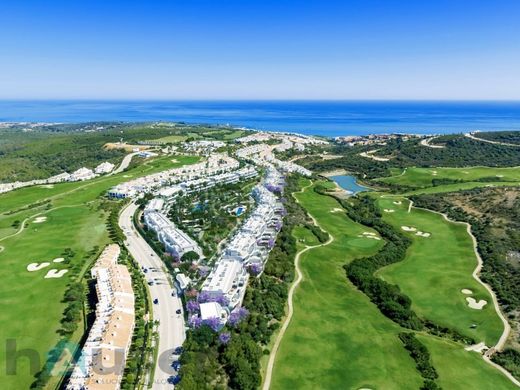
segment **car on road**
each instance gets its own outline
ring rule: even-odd
[[[158,304],[159,303],[157,298],[156,297],[153,301],[154,304]]]
[[[176,355],[178,355],[182,354],[183,350],[183,348],[179,346],[180,347],[176,347],[174,351]]]
[[[171,366],[175,371],[179,371],[179,370],[181,366],[181,365],[180,361],[177,360],[173,362]]]
[[[154,281],[153,280],[149,280],[148,283],[148,285],[152,286],[153,284],[154,286]]]
[[[182,313],[181,309],[177,309],[176,312],[176,314],[181,314]]]
[[[179,375],[175,375],[177,376],[170,376],[167,381],[168,381],[169,384],[176,385],[180,382],[181,379]]]

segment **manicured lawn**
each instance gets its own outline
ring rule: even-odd
[[[304,278],[294,294],[294,315],[281,343],[274,366],[271,389],[419,389],[423,382],[413,362],[397,336],[403,329],[382,315],[372,303],[348,281],[342,266],[353,259],[374,254],[383,245],[382,241],[358,237],[362,232],[375,232],[350,220],[342,213],[330,213],[340,205],[332,198],[320,195],[308,188],[303,194],[296,194],[302,205],[335,240],[327,246],[312,249],[302,255],[300,265]],[[427,213],[415,211],[413,224],[429,227],[433,234],[430,239],[454,240],[464,248],[452,254],[449,242],[447,256],[443,256],[445,245],[437,242],[434,261],[421,263],[423,268],[415,268],[392,280],[411,296],[416,310],[432,319],[442,320],[465,331],[468,321],[479,321],[479,326],[473,335],[495,341],[502,330],[501,324],[489,304],[482,312],[467,308],[460,288],[472,288],[477,298],[491,299],[470,277],[475,264],[467,248],[469,238],[459,226],[442,223]],[[514,388],[510,382],[497,370],[488,365],[477,353],[465,351],[462,345],[420,333],[419,338],[428,348],[440,376],[438,383],[445,389],[465,389]],[[386,208],[398,208],[403,215],[408,205],[404,200],[401,206],[393,205],[394,199],[385,199],[381,205]],[[418,237],[413,250],[421,250],[432,241],[420,242]],[[393,265],[382,272],[387,280],[392,273]],[[295,229],[296,238],[306,235],[299,229]],[[391,218],[407,218],[396,213]],[[408,259],[402,263],[408,265],[413,262]],[[445,278],[450,283],[442,283]]]
[[[520,167],[497,168],[493,167],[478,167],[456,168],[407,168],[405,173],[401,175],[401,171],[392,177],[378,179],[383,182],[413,187],[428,187],[433,185],[432,181],[435,179],[449,179],[456,180],[473,181],[484,178],[495,178],[499,181],[507,181],[520,182]]]
[[[408,191],[402,194],[407,196],[417,194],[427,194],[442,193],[460,191],[472,189],[476,188],[493,187],[515,187],[520,186],[520,182],[466,182],[462,183],[445,184],[433,187],[427,187],[419,189],[415,189],[411,191]]]
[[[304,245],[309,246],[313,246],[319,244],[319,242],[315,235],[308,229],[304,227],[300,226],[296,226],[292,232],[293,236],[297,239],[298,243]]]
[[[429,336],[419,335],[416,337],[428,348],[434,365],[439,375],[437,382],[443,389],[456,390],[479,389],[483,390],[492,389],[518,389],[513,383],[499,371],[490,365],[484,362],[482,358],[478,353],[466,351],[458,345],[452,342]]]
[[[397,337],[400,327],[382,315],[363,293],[359,292],[348,280],[342,266],[353,259],[375,253],[383,242],[356,236],[371,230],[349,220],[344,213],[330,213],[333,209],[342,207],[333,199],[316,193],[309,187],[304,193],[296,195],[302,204],[335,239],[330,245],[310,250],[303,255],[299,264],[305,277],[294,294],[294,315],[280,346],[275,363],[271,389],[354,389],[365,387],[375,389],[418,389],[422,381],[413,362]]]
[[[102,177],[87,182],[58,184],[51,188],[31,187],[0,195],[0,241],[0,246],[5,247],[0,253],[0,280],[0,307],[4,308],[0,313],[0,343],[4,346],[8,338],[16,340],[17,350],[26,349],[36,350],[40,358],[40,369],[46,359],[46,354],[59,340],[58,330],[65,305],[62,301],[65,290],[72,277],[71,267],[82,268],[93,258],[84,257],[95,247],[102,248],[109,241],[105,226],[107,214],[99,209],[99,197],[115,184],[143,175],[162,170],[196,162],[200,158],[176,156],[177,163],[172,163],[171,157],[147,161],[143,164],[117,175]],[[5,369],[1,370],[0,377],[1,388],[12,389],[28,388],[34,380],[34,373],[29,372],[29,364],[27,359],[21,357],[17,362],[17,375],[6,375]],[[60,256],[67,247],[76,252],[70,263],[53,263],[52,260]],[[27,218],[29,224],[21,233],[12,237],[4,238],[16,231],[11,225],[16,218],[21,221]],[[12,214],[5,214],[11,210],[17,210],[43,200],[51,200],[51,210],[47,210],[47,206],[32,207]],[[69,270],[63,277],[47,279],[43,278],[50,269]],[[33,272],[26,271],[29,263],[51,262],[49,266],[41,270]],[[6,360],[5,346],[0,349],[0,366],[5,368]],[[41,223],[34,223],[34,215],[40,213],[48,219]]]
[[[392,212],[383,212],[383,219],[412,238],[413,242],[404,261],[389,266],[379,271],[378,275],[389,282],[398,285],[412,300],[412,307],[421,316],[434,321],[439,324],[453,328],[464,334],[475,338],[477,342],[485,341],[487,346],[493,346],[498,340],[504,328],[494,309],[490,295],[471,275],[477,264],[477,259],[474,253],[472,241],[463,224],[447,222],[441,215],[429,211],[412,208],[411,213],[407,212],[409,201],[403,198],[378,198],[379,209],[395,210]],[[484,299],[489,303],[481,310],[469,308],[465,298],[469,296],[477,300]],[[422,232],[430,233],[431,237],[420,237],[414,232],[404,232],[402,226],[413,227]],[[469,289],[473,291],[471,295],[463,295],[461,289]],[[471,325],[476,325],[476,329],[471,329]],[[400,205],[393,204],[400,200]]]

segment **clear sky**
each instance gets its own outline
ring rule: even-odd
[[[62,1],[2,0],[0,4],[0,98],[165,99],[520,99],[520,0],[358,0],[352,1],[316,0],[224,0],[116,1],[106,0]]]

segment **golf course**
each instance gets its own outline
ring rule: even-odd
[[[485,180],[491,182],[520,182],[520,167],[508,167],[504,168],[486,167],[448,168],[441,167],[437,168],[422,168],[410,167],[403,171],[396,169],[392,169],[393,176],[378,179],[378,181],[386,183],[417,188],[434,186],[434,180],[446,180],[470,182],[481,180]]]
[[[348,280],[343,266],[355,259],[370,256],[378,252],[385,243],[376,231],[352,221],[334,198],[314,192],[314,187],[328,183],[319,181],[294,195],[321,228],[330,234],[332,239],[328,244],[306,250],[300,257],[299,266],[304,278],[295,289],[293,300],[294,312],[275,357],[271,383],[271,389],[303,388],[314,389],[318,380],[322,389],[416,389],[421,387],[423,380],[412,359],[398,337],[399,332],[408,331],[383,315],[371,301]],[[464,227],[442,221],[439,215],[415,210],[408,216],[404,216],[408,206],[404,199],[379,199],[381,208],[398,208],[387,217],[391,223],[401,223],[400,218],[406,218],[406,223],[431,234],[428,238],[418,235],[409,252],[417,254],[380,271],[378,276],[397,284],[411,297],[414,311],[433,320],[440,321],[478,339],[494,344],[501,335],[502,325],[492,306],[491,299],[483,288],[470,276],[476,265],[470,239]],[[439,375],[438,384],[447,389],[489,389],[492,383],[494,388],[511,389],[516,388],[502,373],[486,363],[479,354],[465,350],[462,344],[419,332],[417,337],[430,351],[432,363]],[[420,261],[421,253],[433,251],[431,243],[437,234],[439,240],[448,239],[463,246],[444,258],[436,258],[434,262]],[[469,308],[461,289],[471,289],[473,298],[488,300],[488,304],[479,310]],[[297,239],[300,250],[315,244],[301,229],[295,229],[294,234]],[[401,263],[411,268],[396,272]],[[452,256],[457,256],[451,269],[449,261]],[[413,284],[413,280],[420,280],[421,289]],[[474,323],[478,323],[475,329],[469,327]]]
[[[41,369],[47,358],[47,352],[57,344],[61,338],[58,332],[66,304],[64,294],[70,282],[81,279],[90,264],[109,240],[106,224],[108,213],[104,208],[104,194],[110,187],[133,178],[162,170],[196,162],[200,158],[179,156],[174,163],[169,159],[159,158],[147,161],[119,174],[100,177],[89,181],[30,187],[25,188],[0,195],[0,276],[3,282],[0,286],[0,305],[5,308],[0,314],[0,339],[5,346],[7,339],[16,342],[16,351],[27,349],[37,354],[36,366],[30,370],[29,359],[22,357],[16,360],[16,376],[3,370],[0,374],[1,388],[14,389],[29,388],[34,379],[34,374]],[[83,333],[84,323],[80,323],[69,348],[73,349]],[[2,348],[0,355],[0,366],[6,367],[6,349]]]
[[[419,316],[429,319],[440,325],[451,328],[489,346],[495,346],[503,330],[503,325],[496,312],[489,292],[471,276],[477,265],[477,258],[474,252],[472,240],[466,229],[466,225],[447,221],[441,215],[425,210],[413,208],[408,212],[410,200],[398,197],[379,197],[377,202],[382,212],[384,220],[411,238],[413,243],[408,250],[405,260],[386,267],[380,270],[377,275],[390,283],[399,285],[402,291],[412,299],[412,307]],[[487,303],[480,309],[475,309],[468,306],[467,298],[473,298],[478,302],[482,300]]]

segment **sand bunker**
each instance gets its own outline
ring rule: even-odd
[[[361,238],[366,238],[378,240],[380,240],[382,239],[375,234],[377,233],[369,232],[364,232],[360,235],[357,236]]]
[[[47,217],[46,216],[42,216],[40,217],[36,217],[33,221],[33,223],[42,223],[46,221],[47,219]]]
[[[405,231],[410,231],[412,232],[418,230],[415,227],[401,226],[401,229]]]
[[[487,301],[485,300],[480,300],[477,302],[474,298],[470,297],[466,297],[466,301],[468,302],[468,306],[473,309],[480,310],[487,304]]]
[[[68,270],[62,270],[52,269],[48,271],[44,278],[61,278],[64,274],[68,272]]]
[[[435,176],[439,173],[436,171],[432,171],[432,175]]]
[[[333,213],[342,212],[343,210],[339,208],[334,208],[329,212]]]
[[[484,342],[480,342],[480,343],[469,346],[464,348],[467,351],[474,351],[480,353],[481,353],[485,350],[489,349],[485,344]]]
[[[60,263],[64,261],[66,259],[62,258],[57,258],[52,261],[55,263]]]
[[[27,266],[27,271],[32,272],[40,270],[50,265],[50,263],[48,262],[44,262],[42,263],[32,263]]]
[[[504,176],[504,175],[497,174],[496,177],[501,178],[505,177]]]
[[[384,212],[391,213],[395,212],[395,210],[393,209],[384,209]]]
[[[431,234],[427,232],[425,232],[417,231],[416,234],[417,236],[426,237],[430,237]]]
[[[474,294],[473,293],[473,291],[469,289],[462,289],[461,292],[466,295]]]
[[[403,203],[400,201],[394,201],[393,204],[397,205],[401,205]]]

